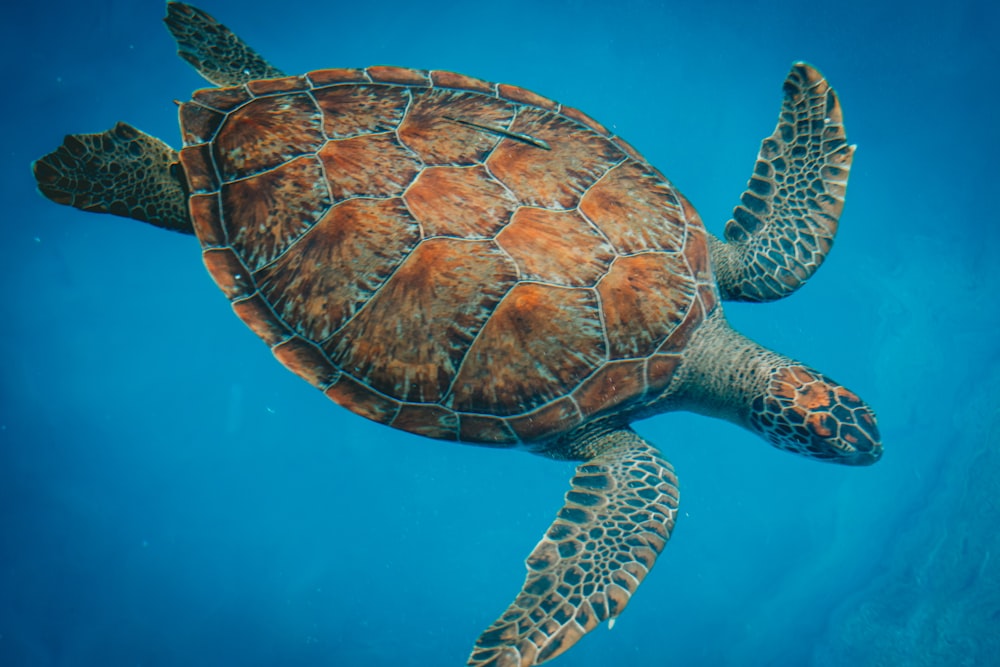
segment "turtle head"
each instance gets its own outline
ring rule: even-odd
[[[818,459],[852,465],[869,465],[881,458],[882,446],[874,412],[857,395],[823,375],[805,366],[796,364],[779,366],[772,369],[765,391],[750,402],[749,426],[778,448]]]

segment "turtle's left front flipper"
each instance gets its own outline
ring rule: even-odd
[[[657,450],[631,430],[619,430],[582,438],[572,446],[589,459],[578,467],[564,505],[543,538],[527,559],[528,574],[522,590],[505,613],[479,637],[467,665],[478,667],[526,667],[540,664],[563,653],[600,622],[618,617],[652,566],[670,536],[675,521],[679,495],[673,469]]]
[[[786,296],[800,287],[823,262],[832,246],[843,204],[855,146],[848,146],[838,97],[820,73],[808,64],[796,62],[784,84],[785,97],[775,132],[763,142],[748,186],[725,229],[725,242],[711,237],[711,255],[722,299],[744,301],[770,301]]]

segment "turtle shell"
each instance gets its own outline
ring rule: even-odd
[[[631,147],[584,114],[517,87],[493,84],[449,72],[374,67],[315,71],[303,76],[250,82],[242,87],[200,90],[179,109],[184,142],[180,158],[190,187],[190,212],[206,266],[240,318],[271,347],[276,358],[336,402],[370,419],[429,437],[499,445],[545,441],[599,417],[627,419],[650,408],[668,387],[689,336],[716,304],[703,224],[687,201]]]

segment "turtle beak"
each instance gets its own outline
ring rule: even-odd
[[[880,435],[874,413],[868,406],[862,404],[861,408],[855,408],[850,419],[843,420],[838,426],[840,445],[846,446],[847,450],[843,457],[835,460],[848,465],[864,466],[873,464],[881,458],[883,451]]]

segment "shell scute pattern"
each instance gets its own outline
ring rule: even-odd
[[[446,236],[470,239],[493,239],[507,224],[520,204],[509,190],[491,177],[487,169],[482,165],[459,168],[432,166],[424,168],[407,190],[403,199],[416,218],[420,220],[426,237]]]
[[[400,142],[392,131],[358,136],[327,142],[319,152],[331,192],[338,202],[355,197],[400,197],[423,167],[419,158]]]
[[[308,89],[308,80],[303,76],[288,76],[271,79],[265,79],[250,81],[245,85],[251,94],[259,96],[282,92],[303,91]]]
[[[197,90],[192,96],[194,106],[206,108],[225,114],[227,110],[233,109],[255,97],[246,86],[238,86],[226,88],[209,88]],[[201,139],[208,140],[208,135]]]
[[[321,164],[313,156],[305,155],[293,159],[255,177],[236,180],[222,185],[219,196],[223,214],[223,226],[227,240],[253,272],[275,260],[319,221],[332,204]]]
[[[451,392],[451,405],[460,412],[483,412],[505,416],[529,412],[566,394],[606,360],[606,342],[601,325],[598,300],[593,290],[560,287],[530,282],[515,285],[493,312],[477,337],[476,344],[468,352]]]
[[[496,236],[496,241],[516,262],[524,279],[565,285],[572,287],[592,287],[607,271],[617,254],[605,238],[577,211],[557,211],[541,208],[522,206],[515,211],[509,222]]]
[[[297,251],[286,253],[254,274],[257,286],[283,321],[294,324],[296,332],[311,340],[324,341],[356,314],[398,267],[398,258],[411,252],[420,241],[419,225],[399,199],[352,199],[330,209],[311,231],[296,244]],[[374,228],[369,224],[374,218],[380,221],[381,228]]]
[[[500,136],[483,132],[459,123],[455,119],[474,122],[486,126],[508,129],[515,116],[515,106],[503,99],[477,95],[473,96],[464,91],[449,89],[412,90],[412,103],[403,121],[399,124],[398,135],[401,141],[421,157],[428,166],[441,165],[464,166],[481,165],[486,156],[500,143]]]
[[[524,205],[568,211],[577,207],[582,196],[612,167],[620,163],[626,157],[614,143],[569,119],[541,109],[526,107],[517,117],[511,130],[545,141],[551,146],[551,150],[543,151],[532,145],[515,141],[503,141],[487,160],[486,165],[495,176],[512,190]]]
[[[315,154],[325,141],[322,130],[322,115],[314,100],[307,93],[291,93],[255,98],[254,104],[241,106],[226,117],[213,142],[214,163],[223,182],[230,182],[272,169],[300,156]]]
[[[324,346],[334,363],[375,390],[405,401],[424,403],[441,403],[473,340],[482,329],[505,293],[515,284],[517,277],[509,259],[490,241],[469,241],[446,238],[433,238],[420,243],[397,268],[394,277],[373,294],[351,321],[333,335]]]
[[[714,289],[707,268],[707,245],[699,217],[668,182],[632,149],[586,115],[525,90],[447,72],[375,67],[329,70],[196,93],[180,110],[185,142],[181,157],[193,191],[190,209],[208,269],[244,322],[272,347],[275,357],[337,402],[370,419],[431,437],[506,446],[556,437],[589,419],[623,411],[643,411],[669,383],[687,337],[703,318]]]
[[[402,119],[409,103],[408,89],[403,88],[386,90],[384,86],[355,85],[353,86],[331,86],[313,91],[313,97],[323,114],[323,129],[326,136],[331,139],[340,139],[353,137],[364,134],[372,134],[392,131]]]

